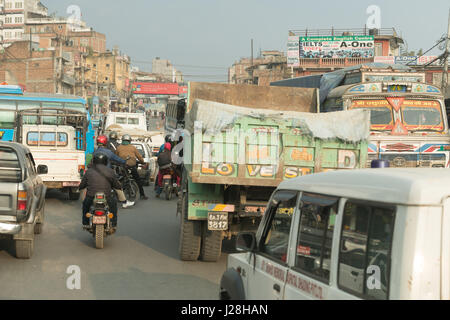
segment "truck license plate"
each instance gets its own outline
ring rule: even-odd
[[[94,216],[93,219],[93,224],[106,224],[106,216]]]
[[[208,215],[208,229],[211,230],[217,231],[224,230],[228,230],[228,213],[226,212],[209,212]]]

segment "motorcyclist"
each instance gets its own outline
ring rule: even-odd
[[[172,148],[173,144],[172,139],[172,136],[170,135],[166,135],[165,138],[165,142],[161,145],[159,150],[157,154],[155,155],[157,156],[162,152],[164,151],[166,143],[170,143]]]
[[[117,148],[119,145],[119,143],[117,141],[118,137],[118,133],[114,131],[112,131],[109,135],[109,139],[107,147],[113,152],[116,152]]]
[[[118,156],[112,151],[108,148],[107,149],[108,142],[108,138],[105,136],[99,136],[97,139],[97,144],[98,148],[94,151],[93,155],[100,153],[106,155],[108,160],[107,165],[108,168],[111,168],[111,162],[114,162],[120,165],[125,165],[127,161],[123,159]]]
[[[87,188],[86,196],[83,202],[82,211],[82,220],[83,228],[88,229],[89,227],[89,219],[85,216],[90,210],[96,193],[101,192],[105,194],[109,208],[109,211],[114,215],[111,221],[114,233],[117,226],[118,210],[116,196],[112,193],[113,189],[123,189],[120,183],[117,179],[115,173],[112,169],[107,167],[108,159],[106,155],[102,153],[98,153],[93,156],[93,164],[86,172],[80,184],[79,189],[80,191]]]
[[[145,194],[142,181],[139,176],[137,169],[137,159],[140,163],[144,163],[144,160],[142,156],[135,147],[131,144],[131,140],[132,140],[130,135],[127,134],[122,137],[122,144],[118,146],[116,154],[123,159],[128,159],[125,164],[130,168],[132,176],[137,183],[139,187],[140,199],[146,200],[149,198]]]
[[[173,163],[172,164],[171,153],[172,147],[170,143],[166,142],[164,150],[160,154],[158,157],[158,162],[159,170],[158,174],[157,179],[158,186],[156,190],[156,197],[159,197],[162,192],[163,188],[162,189],[163,177],[164,175],[169,174],[171,169],[175,169],[175,167]],[[178,187],[180,184],[180,177],[175,170],[174,174]]]

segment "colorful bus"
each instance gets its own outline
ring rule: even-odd
[[[443,94],[439,88],[425,83],[425,73],[407,71],[403,70],[391,70],[372,68],[362,68],[348,71],[341,77],[329,77],[336,85],[328,91],[321,104],[321,112],[358,109],[366,109],[371,111],[371,135],[368,151],[368,167],[373,159],[381,159],[389,161],[391,167],[449,167],[450,136]],[[321,82],[322,88],[324,83],[323,78]],[[285,86],[287,80],[283,80]]]

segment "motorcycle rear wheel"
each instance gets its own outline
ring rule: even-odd
[[[103,249],[104,247],[104,225],[96,225],[95,228],[95,236],[96,248],[99,249]]]

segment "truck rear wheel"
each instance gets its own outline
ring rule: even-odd
[[[208,230],[207,221],[203,223],[202,238],[202,242],[200,260],[207,262],[217,262],[221,256],[223,236],[222,238],[222,231],[212,231]]]
[[[34,241],[35,240],[32,239],[28,240],[14,240],[15,242],[15,249],[16,257],[20,259],[30,259],[33,254],[34,248]]]
[[[184,261],[197,261],[200,254],[201,240],[201,221],[190,221],[187,219],[188,215],[188,193],[186,192],[182,194],[181,211],[181,215],[180,236],[179,249],[180,259]]]

